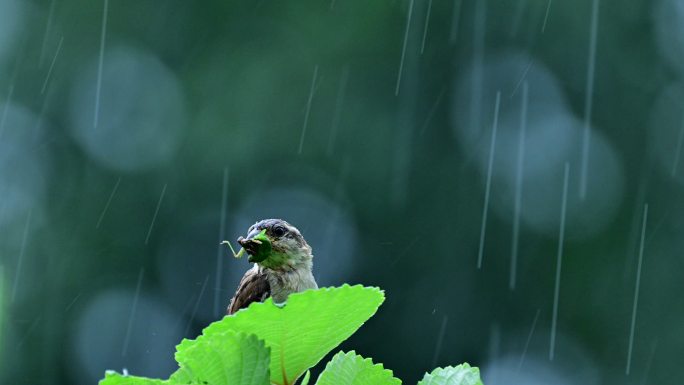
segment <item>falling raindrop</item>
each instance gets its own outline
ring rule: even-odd
[[[188,336],[189,335],[189,331],[193,321],[194,321],[198,309],[202,301],[203,296],[210,276],[208,275],[207,275],[201,287],[198,297],[196,301],[184,332],[184,336]]]
[[[401,56],[397,78],[395,90],[395,96],[399,94],[399,92],[401,81],[404,64],[405,57],[407,44],[409,35],[409,31],[413,9],[414,0],[410,0],[409,8],[407,18],[404,36],[402,51]]]
[[[61,50],[64,38],[62,35],[59,42],[54,56],[52,60],[45,79],[43,85],[41,89],[41,94],[43,94],[47,88],[48,82],[58,56]]]
[[[561,208],[560,227],[557,253],[556,272],[552,319],[552,327],[550,337],[549,360],[553,361],[555,352],[556,332],[557,327],[558,309],[561,272],[564,239],[565,235],[566,209],[567,209],[567,196],[569,172],[569,165],[566,161],[564,171],[563,188],[563,192]]]
[[[648,204],[645,204],[644,207],[641,233],[639,250],[638,265],[637,270],[633,304],[629,340],[625,374],[629,376],[631,367],[633,346],[638,302],[643,258],[645,234],[646,224],[647,226],[648,210]]]
[[[222,299],[220,294],[221,292],[221,286],[223,271],[224,246],[220,243],[225,239],[226,218],[227,210],[228,186],[229,180],[229,170],[226,166],[223,171],[222,193],[220,219],[219,234],[218,238],[219,243],[217,247],[216,266],[216,272],[214,294],[214,318],[220,318],[221,308],[220,304]],[[193,312],[193,320],[196,312]]]
[[[127,353],[130,340],[131,332],[135,318],[135,316],[137,305],[140,295],[140,290],[145,271],[142,267],[139,272],[133,303],[131,308],[126,331],[124,339],[121,353],[122,357],[125,357]]]
[[[437,339],[433,356],[432,363],[431,367],[436,367],[444,338],[445,336],[446,328],[448,320],[448,315],[443,315],[442,320]]]
[[[496,144],[496,138],[498,123],[500,102],[501,96],[500,92],[497,92],[495,106],[494,117],[490,142],[489,158],[487,172],[484,203],[481,224],[480,238],[478,255],[477,268],[481,270],[482,264],[486,229],[490,195],[492,174]]]
[[[517,371],[519,371],[523,364],[529,348],[531,340],[535,330],[540,313],[540,309],[538,309],[536,313],[533,321],[522,352],[520,358],[517,369]]]
[[[423,135],[433,118],[435,113],[437,110],[443,98],[446,93],[447,88],[444,86],[430,109],[428,114],[419,131],[419,136]]]
[[[309,119],[311,107],[316,86],[316,81],[318,74],[318,65],[314,66],[314,71],[312,80],[309,94],[307,102],[305,116],[300,138],[298,149],[298,154],[302,153],[303,146]]]
[[[54,15],[56,0],[50,0],[50,5],[48,13],[46,26],[42,44],[41,52],[39,62],[39,67],[42,68],[43,63],[45,59],[47,44],[49,36],[51,36],[52,26],[54,19]]]
[[[579,193],[582,200],[586,198],[588,179],[587,173],[589,172],[589,151],[591,135],[591,123],[593,102],[594,84],[594,76],[596,60],[596,51],[599,7],[599,0],[593,0],[592,7],[590,37],[585,94],[584,117],[584,124],[582,146],[582,157],[580,183],[580,189]]]
[[[113,188],[105,205],[102,212],[101,213],[96,224],[96,229],[100,227],[102,221],[108,209],[121,181],[121,177],[119,177]]]
[[[101,32],[100,45],[97,74],[97,80],[96,85],[93,121],[93,127],[97,128],[99,119],[100,103],[102,80],[104,57],[105,44],[107,25],[108,4],[108,0],[104,0],[102,23]]]
[[[541,31],[542,35],[544,33],[547,25],[548,18],[552,0],[549,0],[547,5],[543,21]]]
[[[148,244],[149,239],[151,235],[155,222],[161,206],[167,187],[167,183],[166,185],[165,183],[162,189],[161,194],[156,207],[153,217],[146,236],[145,240],[145,244]]]
[[[29,210],[28,213],[23,233],[21,244],[20,253],[19,253],[15,270],[15,275],[11,295],[11,301],[14,302],[16,298],[17,292],[18,287],[20,282],[22,269],[25,253],[31,220],[32,210]]]
[[[424,51],[425,45],[428,29],[430,17],[432,6],[432,0],[429,0],[424,24],[423,38],[422,39],[420,54],[422,55]]]
[[[519,245],[519,237],[520,217],[522,202],[523,165],[525,154],[525,133],[527,122],[527,113],[528,85],[526,81],[523,86],[522,101],[520,124],[520,129],[518,145],[518,153],[516,165],[515,197],[511,253],[511,263],[509,279],[509,289],[514,290],[516,285]]]

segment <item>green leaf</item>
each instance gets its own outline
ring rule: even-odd
[[[377,385],[400,385],[401,381],[393,376],[392,371],[384,368],[381,364],[373,364],[372,360],[363,358],[352,351],[348,353],[340,352],[333,357],[319,377],[315,385],[364,385],[368,384]]]
[[[437,368],[430,373],[426,373],[423,379],[417,385],[483,385],[479,373],[479,369],[476,367],[471,367],[468,363],[464,363],[455,367]]]
[[[105,378],[99,381],[99,385],[175,385],[176,383],[166,381],[157,379],[152,379],[141,377],[132,376],[124,375],[119,374],[112,371],[106,371]]]
[[[179,346],[175,356],[180,365],[181,369],[171,377],[170,381],[186,382],[190,379],[197,383],[206,383],[214,385],[269,385],[269,368],[270,350],[254,335],[249,335],[232,331],[226,331],[222,333],[213,334],[211,337],[201,336],[191,345]]]
[[[257,336],[227,331],[222,333],[214,335],[210,338],[199,337],[194,344],[185,348],[179,348],[176,354],[176,359],[181,367],[167,381],[133,376],[125,376],[109,371],[99,385],[171,385],[194,384],[229,385],[237,384],[242,385],[269,385],[269,367],[270,351]]]
[[[285,305],[274,305],[271,298],[262,303],[254,303],[247,308],[210,325],[203,332],[202,338],[212,338],[229,330],[256,334],[271,350],[270,370],[272,383],[282,385],[292,384],[308,369],[316,364],[329,352],[350,336],[368,319],[373,315],[384,300],[384,294],[380,289],[360,286],[350,286],[345,284],[341,287],[310,290],[290,295]],[[178,347],[179,352],[199,342],[199,340],[184,340]]]
[[[184,368],[180,368],[175,372],[171,375],[168,381],[172,383],[187,384],[191,384],[193,383],[193,379],[190,372],[186,369]]]

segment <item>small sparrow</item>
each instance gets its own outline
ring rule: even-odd
[[[237,241],[243,248],[236,254],[229,242],[225,241],[232,250],[234,257],[239,258],[246,250],[249,262],[255,263],[253,267],[246,272],[240,282],[238,288],[227,309],[227,314],[233,314],[239,310],[248,306],[253,302],[261,302],[271,296],[276,304],[285,302],[289,294],[318,287],[312,273],[313,260],[312,250],[296,227],[280,219],[264,219],[251,226],[248,230],[246,238],[239,237]]]

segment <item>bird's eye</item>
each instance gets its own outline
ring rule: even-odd
[[[277,226],[273,228],[273,234],[277,237],[281,237],[285,235],[287,231],[284,227],[280,226]]]

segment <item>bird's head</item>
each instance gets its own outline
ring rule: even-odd
[[[286,270],[294,268],[304,264],[310,264],[312,259],[311,248],[306,242],[298,229],[285,221],[280,219],[266,219],[257,222],[248,229],[247,237],[238,237],[238,242],[245,250],[249,255],[248,260],[270,269],[277,270]]]

